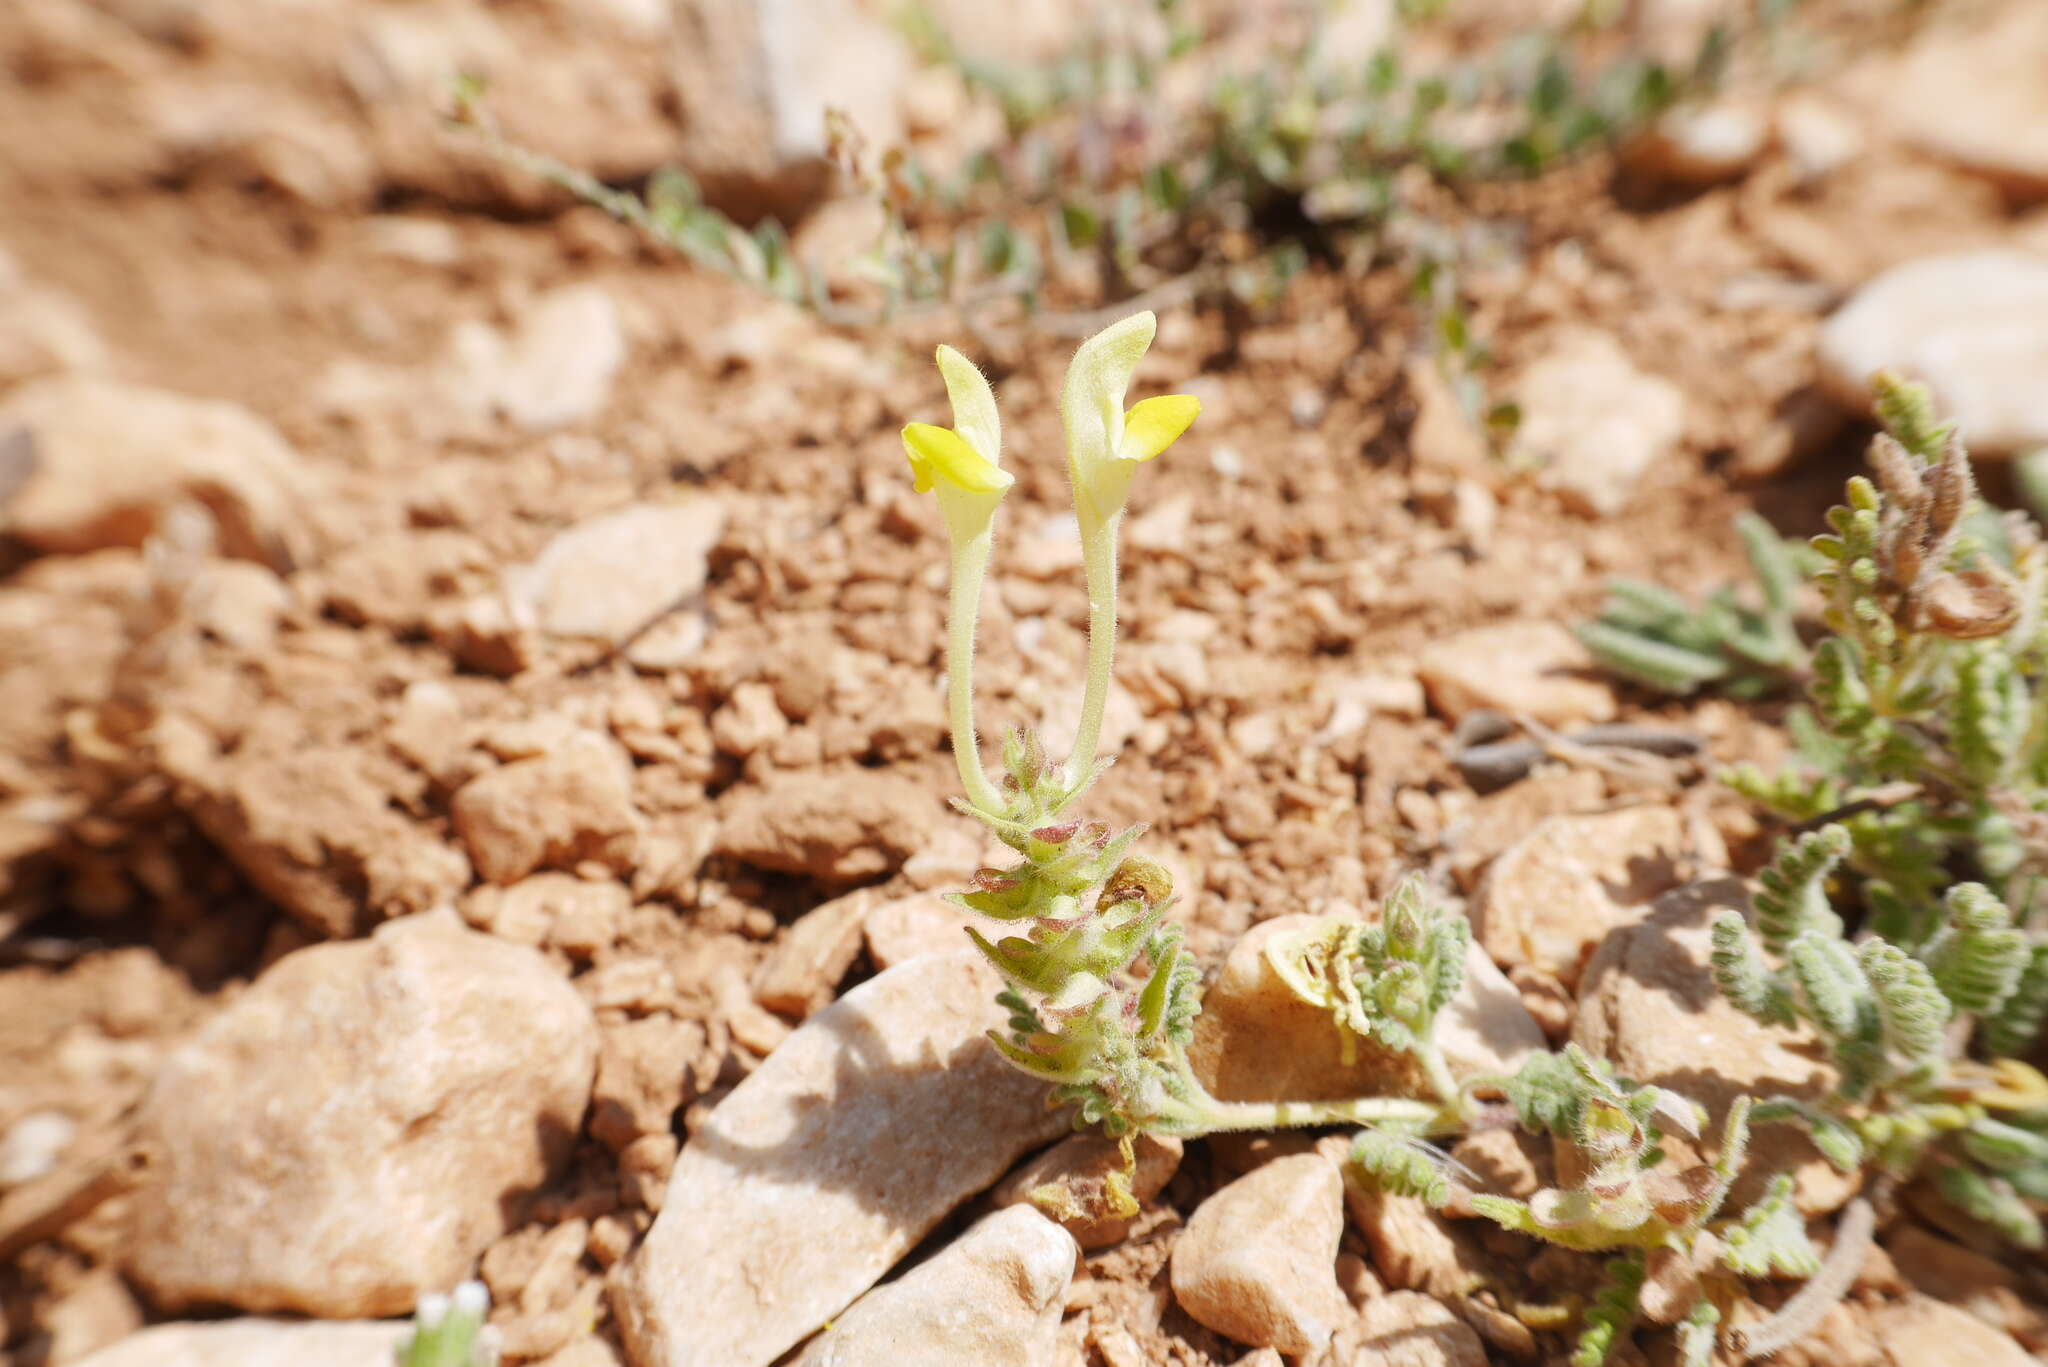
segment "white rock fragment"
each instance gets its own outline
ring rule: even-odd
[[[1915,41],[1886,81],[1877,113],[1894,131],[1922,151],[1986,179],[2019,199],[2048,195],[2048,139],[2041,136],[2048,117],[2048,6],[2017,4],[1989,10],[1989,22],[1951,25],[1931,31]],[[1900,91],[1912,91],[1912,98],[1897,98]]]
[[[1007,1018],[992,999],[1001,983],[972,949],[913,959],[865,983],[809,1019],[716,1107],[676,1162],[662,1211],[647,1239],[612,1284],[612,1303],[633,1361],[669,1367],[764,1367],[850,1304],[960,1202],[993,1184],[1020,1155],[1066,1128],[1066,1117],[1046,1107],[1046,1088],[1007,1065],[983,1037]]]
[[[1688,879],[1686,825],[1674,808],[1646,804],[1603,814],[1549,816],[1492,863],[1474,900],[1470,915],[1475,937],[1495,961],[1514,967],[1526,965],[1571,985],[1587,958],[1612,929],[1647,915],[1651,900]]]
[[[408,1322],[316,1323],[242,1319],[214,1322],[164,1324],[145,1329],[79,1361],[72,1367],[283,1367],[390,1367],[396,1350],[411,1330]]]
[[[1027,1207],[1015,1207],[987,1216],[948,1246],[901,1278],[864,1294],[794,1360],[790,1367],[907,1367],[920,1362],[973,1364],[977,1367],[1052,1367],[1065,1292],[1078,1262],[1074,1241],[1063,1229]]]
[[[501,412],[516,424],[534,430],[552,430],[598,415],[609,399],[612,384],[627,355],[627,343],[616,305],[601,286],[589,284],[566,287],[540,297],[525,311],[509,335],[475,320],[458,325],[451,336],[452,367],[448,381],[450,393],[473,407]]]
[[[288,570],[311,551],[304,521],[310,488],[298,455],[269,423],[243,407],[82,375],[39,379],[17,390],[0,409],[0,437],[15,427],[27,431],[30,472],[0,510],[0,526],[45,553],[80,553],[114,546],[141,546],[174,509],[196,502],[212,515],[215,542],[222,553]]]
[[[1511,714],[1524,713],[1550,726],[1610,720],[1616,713],[1615,699],[1607,683],[1590,676],[1594,659],[1569,631],[1553,621],[1516,621],[1472,629],[1426,647],[1418,658],[1418,673],[1435,707],[1454,723],[1471,710],[1486,708]]]
[[[1542,480],[1577,511],[1590,516],[1611,516],[1627,503],[1644,474],[1671,451],[1684,431],[1685,409],[1682,392],[1670,382],[1639,370],[1614,338],[1595,330],[1575,328],[1560,332],[1515,381],[1512,394],[1522,414],[1509,447],[1509,459],[1541,466]]]
[[[315,945],[284,957],[164,1062],[142,1107],[137,1129],[158,1158],[153,1178],[136,1193],[128,1272],[159,1306],[219,1303],[254,1311],[290,1310],[333,1317],[408,1313],[419,1294],[461,1281],[479,1253],[517,1217],[519,1198],[541,1186],[567,1156],[588,1103],[598,1044],[596,1025],[582,999],[537,952],[469,931],[444,912],[389,922],[368,939]]]
[[[1289,1354],[1316,1354],[1351,1311],[1336,1281],[1334,1265],[1344,1220],[1343,1188],[1338,1166],[1322,1155],[1311,1153],[1276,1159],[1235,1180],[1208,1198],[1193,1214],[1173,1251],[1170,1276],[1174,1297],[1188,1314],[1210,1329],[1255,1347],[1272,1347]]]
[[[1828,394],[1852,413],[1869,412],[1871,376],[1886,369],[1929,385],[1938,410],[1954,422],[1973,455],[2008,455],[2048,441],[2048,256],[2006,249],[1986,249],[1919,258],[1885,271],[1866,284],[1823,325],[1818,345],[1821,384]]]
[[[508,574],[504,592],[516,618],[552,635],[622,642],[671,609],[690,600],[702,590],[708,573],[707,557],[725,531],[725,505],[709,498],[678,502],[638,504],[585,521],[556,536],[532,563]]]

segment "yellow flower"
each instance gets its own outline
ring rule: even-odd
[[[1199,400],[1189,395],[1169,395],[1147,399],[1125,411],[1124,398],[1136,368],[1156,334],[1156,315],[1146,310],[1110,326],[1083,343],[1072,359],[1063,389],[1061,406],[1077,508],[1085,527],[1111,522],[1122,510],[1136,464],[1159,455],[1185,432],[1200,413]]]
[[[988,538],[997,506],[1015,479],[1000,466],[1001,427],[992,389],[978,368],[952,347],[938,346],[935,359],[947,386],[955,423],[950,429],[924,423],[910,423],[903,429],[902,438],[918,492],[935,491],[955,549]]]

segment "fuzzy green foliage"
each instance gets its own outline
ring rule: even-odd
[[[1698,1131],[1698,1105],[1666,1089],[1627,1083],[1573,1045],[1554,1061],[1531,1063],[1505,1090],[1526,1125],[1567,1134],[1586,1161],[1589,1173],[1582,1189],[1540,1191],[1528,1202],[1492,1195],[1473,1196],[1473,1208],[1506,1227],[1578,1250],[1643,1249],[1686,1246],[1715,1214],[1743,1160],[1748,1138],[1748,1103],[1741,1099],[1731,1108],[1716,1162],[1673,1178],[1655,1170],[1664,1156],[1660,1141],[1667,1124],[1689,1135]]]
[[[1794,1121],[1807,1126],[1824,1155],[1847,1172],[1869,1163],[1902,1177],[1931,1163],[1937,1186],[1958,1207],[2028,1247],[2039,1246],[2043,1233],[2021,1190],[2048,1187],[2048,1139],[2021,1120],[2048,1105],[2048,1083],[2024,1065],[2008,1059],[1989,1075],[1950,1051],[1953,1021],[1981,1014],[2000,1025],[1986,1039],[2026,1040],[2030,1023],[2038,1029],[2035,968],[2038,951],[2013,924],[2009,909],[1981,884],[1960,884],[1948,891],[1936,931],[1912,950],[1875,935],[1852,947],[1839,925],[1802,930],[1783,946],[1778,968],[1769,967],[1740,914],[1726,911],[1714,922],[1713,972],[1721,991],[1739,1008],[1768,1024],[1787,1024],[1787,1014],[1814,1027],[1838,1073],[1835,1093],[1818,1104],[1772,1099],[1757,1107],[1758,1122]]]
[[[1400,1133],[1396,1127],[1382,1127],[1361,1131],[1354,1140],[1350,1158],[1361,1170],[1373,1177],[1382,1190],[1392,1194],[1419,1198],[1432,1207],[1442,1207],[1450,1198],[1451,1184],[1442,1159],[1417,1139]]]
[[[1619,580],[1609,585],[1607,602],[1599,620],[1579,626],[1577,636],[1601,664],[1615,674],[1657,691],[1685,695],[1709,686],[1735,697],[1751,697],[1777,690],[1806,670],[1807,654],[1796,629],[1797,595],[1805,555],[1804,548],[1786,542],[1761,518],[1744,513],[1736,525],[1760,593],[1760,603],[1746,604],[1732,586],[1722,588],[1696,608],[1671,590],[1639,580]]]
[[[1781,954],[1796,937],[1810,930],[1830,937],[1840,932],[1842,922],[1834,912],[1827,896],[1826,879],[1850,849],[1851,838],[1847,828],[1831,824],[1781,844],[1772,863],[1759,873],[1755,902],[1758,932],[1768,949]]]
[[[1722,1262],[1732,1271],[1750,1277],[1764,1277],[1773,1275],[1810,1276],[1820,1269],[1821,1260],[1807,1235],[1804,1220],[1794,1199],[1794,1181],[1789,1174],[1774,1176],[1767,1191],[1741,1218],[1722,1233]]]
[[[1627,1338],[1628,1332],[1640,1315],[1640,1298],[1646,1275],[1646,1263],[1640,1255],[1612,1258],[1605,1265],[1605,1280],[1592,1305],[1585,1313],[1583,1329],[1570,1359],[1571,1367],[1601,1367]]]
[[[490,1331],[483,1326],[490,1298],[480,1282],[465,1282],[452,1295],[430,1294],[420,1298],[411,1334],[399,1345],[394,1358],[398,1367],[496,1367],[498,1351]]]

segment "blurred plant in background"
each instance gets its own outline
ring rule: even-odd
[[[1635,135],[1678,101],[1715,90],[1739,49],[1778,31],[1792,0],[1761,4],[1740,30],[1714,25],[1687,61],[1661,61],[1631,45],[1608,7],[1590,7],[1579,21],[1466,51],[1436,28],[1454,7],[1437,0],[1403,0],[1378,40],[1342,33],[1340,11],[1326,5],[1198,14],[1192,4],[1160,0],[1147,24],[1098,24],[1057,59],[1039,64],[994,62],[967,52],[929,9],[913,5],[900,21],[917,54],[1001,109],[1001,135],[943,172],[901,147],[871,148],[844,118],[828,115],[830,140],[849,185],[879,206],[872,241],[843,260],[802,261],[783,223],[739,224],[706,201],[687,172],[665,169],[636,194],[509,142],[497,131],[475,84],[457,91],[455,118],[507,160],[598,206],[697,263],[850,326],[945,308],[984,333],[1004,307],[1039,332],[1083,337],[1128,311],[1218,297],[1241,309],[1270,307],[1311,259],[1333,260],[1354,273],[1390,264],[1406,274],[1426,346],[1439,355],[1472,414],[1511,423],[1511,412],[1489,413],[1475,379],[1489,356],[1470,319],[1461,278],[1472,264],[1513,252],[1513,231],[1474,215],[1460,199],[1481,183],[1523,180]]]

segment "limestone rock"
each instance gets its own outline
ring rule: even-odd
[[[1612,1062],[1620,1074],[1638,1082],[1669,1087],[1706,1106],[1712,1116],[1706,1135],[1717,1135],[1728,1107],[1737,1096],[1788,1096],[1813,1101],[1833,1090],[1832,1069],[1813,1056],[1805,1034],[1757,1023],[1726,1000],[1713,983],[1709,966],[1711,920],[1723,908],[1747,909],[1747,895],[1739,879],[1723,878],[1692,884],[1660,897],[1647,918],[1611,933],[1588,964],[1581,979],[1572,1039],[1589,1052]],[[1796,1127],[1772,1125],[1753,1129],[1749,1162],[1727,1201],[1731,1211],[1747,1208],[1773,1173],[1794,1172],[1800,1208],[1812,1215],[1836,1209],[1854,1193],[1854,1180],[1837,1172]],[[1674,1138],[1666,1146],[1681,1160],[1684,1141]]]
[[[2007,455],[2048,441],[2048,257],[2009,249],[1983,249],[1920,258],[1898,265],[1869,281],[1823,325],[1818,344],[1819,379],[1829,395],[1853,413],[1869,412],[1871,375],[1886,368],[1929,385],[1939,411],[1954,421],[1973,455]]]
[[[1451,1367],[1487,1367],[1489,1359],[1480,1337],[1444,1304],[1430,1296],[1411,1291],[1396,1291],[1367,1300],[1356,1317],[1338,1333],[1330,1357],[1331,1367]]]
[[[497,884],[513,883],[546,864],[566,865],[591,858],[624,872],[630,868],[640,822],[632,802],[632,764],[622,748],[602,733],[582,731],[546,754],[514,761],[476,777],[457,791],[450,806],[453,823],[480,875]]]
[[[968,943],[963,928],[972,925],[985,931],[989,920],[945,901],[938,892],[927,892],[877,903],[867,912],[863,928],[868,955],[877,968],[887,968],[923,954],[949,953]]]
[[[1085,1251],[1106,1248],[1127,1237],[1133,1218],[1116,1215],[1107,1205],[1107,1180],[1112,1173],[1122,1174],[1124,1165],[1119,1143],[1098,1134],[1077,1134],[1062,1141],[1012,1172],[991,1194],[992,1203],[1000,1207],[1028,1204],[1060,1223]],[[1141,1207],[1159,1194],[1178,1170],[1185,1147],[1177,1137],[1140,1134],[1134,1141],[1135,1172],[1130,1177],[1132,1197]]]
[[[1901,1303],[1884,1307],[1872,1315],[1872,1331],[1892,1367],[1935,1367],[1946,1364],[1968,1364],[1972,1367],[2030,1367],[2035,1361],[2014,1339],[1964,1311],[1928,1297],[1916,1295]]]
[[[1078,1262],[1074,1242],[1061,1228],[1028,1208],[1014,1207],[985,1217],[951,1244],[901,1278],[868,1292],[843,1313],[792,1362],[791,1367],[903,1367],[918,1362],[974,1364],[979,1367],[1052,1367],[1065,1292]]]
[[[449,397],[465,407],[502,414],[521,427],[545,432],[598,416],[608,401],[615,376],[627,358],[627,343],[616,305],[601,285],[585,284],[558,289],[535,300],[509,334],[474,320],[458,325],[451,335],[452,367],[444,383]]]
[[[1361,1231],[1372,1254],[1372,1264],[1391,1287],[1443,1297],[1464,1297],[1491,1279],[1477,1227],[1449,1219],[1417,1198],[1387,1194],[1378,1184],[1353,1172],[1346,1172],[1345,1199],[1348,1218]]]
[[[997,976],[971,949],[912,960],[865,983],[809,1019],[711,1112],[676,1162],[663,1210],[646,1240],[613,1281],[612,1302],[633,1361],[671,1367],[764,1367],[854,1300],[960,1202],[991,1185],[1022,1152],[1055,1136],[1068,1121],[1046,1106],[1046,1088],[1007,1065],[987,1042],[984,1031],[1004,1024]]]
[[[194,502],[211,513],[220,552],[284,570],[304,561],[312,551],[305,519],[310,484],[296,453],[270,424],[238,404],[199,399],[80,374],[40,379],[18,389],[0,409],[0,434],[18,427],[27,431],[33,470],[5,502],[3,526],[42,552],[67,553],[143,544],[173,506]]]
[[[662,1014],[605,1026],[592,1101],[590,1128],[593,1137],[617,1151],[644,1136],[669,1134],[675,1112],[690,1101],[710,1079],[701,1072],[707,1039],[702,1025]]]
[[[1644,805],[1606,813],[1549,817],[1497,858],[1482,881],[1470,911],[1475,938],[1497,962],[1512,966],[1527,965],[1571,985],[1587,958],[1612,929],[1645,915],[1650,900],[1687,880],[1684,861],[1689,842],[1680,813],[1663,805]]]
[[[396,1349],[411,1330],[406,1322],[318,1323],[241,1319],[226,1321],[164,1324],[145,1329],[75,1363],[73,1367],[280,1367],[390,1367]]]
[[[1522,413],[1509,448],[1510,459],[1536,463],[1543,468],[1542,480],[1576,510],[1588,516],[1610,516],[1625,506],[1643,475],[1675,446],[1684,430],[1685,410],[1682,392],[1668,380],[1641,372],[1614,338],[1602,332],[1573,328],[1554,337],[1539,357],[1519,374],[1512,391]]]
[[[939,824],[944,812],[929,786],[905,773],[884,769],[842,768],[801,772],[781,771],[732,791],[722,804],[719,846],[721,852],[759,868],[806,875],[829,883],[847,884],[894,873]]]
[[[1427,647],[1418,658],[1418,672],[1436,708],[1454,722],[1476,708],[1527,714],[1550,726],[1610,720],[1617,708],[1609,686],[1591,676],[1592,657],[1569,631],[1554,622],[1518,621],[1472,629]]]
[[[862,949],[864,920],[875,897],[864,890],[838,898],[806,912],[781,932],[755,977],[755,999],[773,1011],[804,1018],[829,1003]]]
[[[454,897],[470,880],[469,862],[440,838],[396,811],[361,749],[338,746],[303,746],[284,753],[244,749],[225,757],[168,764],[181,786],[181,801],[196,823],[254,885],[308,927],[331,937],[354,935],[378,918],[427,910]]]
[[[678,158],[703,187],[708,199],[748,219],[769,213],[792,222],[825,193],[832,179],[825,117],[828,109],[842,110],[870,147],[890,146],[901,134],[897,97],[910,73],[909,52],[887,25],[852,0],[688,0],[676,9],[678,52],[686,55],[674,86],[684,124]]]
[[[1293,1354],[1319,1352],[1350,1313],[1333,1268],[1343,1225],[1343,1183],[1337,1166],[1318,1153],[1279,1158],[1230,1183],[1204,1201],[1191,1217],[1171,1257],[1171,1286],[1181,1308],[1203,1325],[1240,1342]]]
[[[2048,197],[2048,145],[2039,134],[2048,118],[2048,87],[2041,78],[2048,65],[2048,11],[2037,5],[2015,5],[1992,11],[1989,23],[1936,30],[1916,40],[1886,85],[1890,92],[1912,90],[1912,99],[1884,99],[1880,114],[1900,136],[1926,153],[1989,180],[2017,198]]]
[[[89,315],[68,293],[26,279],[6,253],[0,251],[0,389],[42,376],[67,371],[104,371],[109,361],[107,348]]]
[[[252,1311],[291,1310],[330,1318],[407,1312],[421,1292],[453,1286],[569,1153],[589,1098],[598,1037],[589,1009],[537,953],[472,932],[440,913],[389,923],[366,940],[312,946],[282,958],[163,1064],[142,1107],[137,1131],[158,1159],[154,1179],[136,1193],[129,1274],[159,1307],[221,1303]]]
[[[708,573],[707,557],[725,531],[726,509],[717,500],[701,498],[683,502],[636,505],[583,522],[556,537],[533,563],[509,574],[504,591],[515,619],[551,635],[621,643],[673,608],[698,596]]]
[[[1316,1100],[1395,1092],[1421,1095],[1422,1082],[1412,1060],[1368,1040],[1352,1039],[1352,1062],[1345,1062],[1346,1037],[1327,1011],[1297,998],[1266,959],[1265,950],[1275,937],[1313,925],[1323,918],[1298,915],[1265,920],[1238,940],[1207,990],[1189,1050],[1190,1063],[1206,1088],[1225,1101]],[[1454,1075],[1514,1071],[1528,1054],[1543,1047],[1543,1035],[1512,987],[1475,943],[1468,953],[1465,983],[1439,1018],[1437,1040]]]
[[[1739,178],[1757,162],[1770,140],[1771,126],[1760,110],[1743,104],[1718,104],[1701,107],[1684,106],[1668,111],[1626,149],[1626,159],[1631,168],[1661,180],[1688,186],[1707,186]]]

